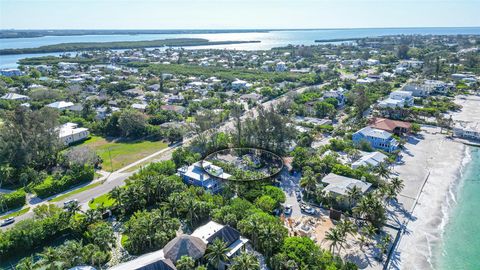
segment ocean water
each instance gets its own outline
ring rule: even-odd
[[[462,170],[461,177],[453,191],[450,202],[452,202],[449,212],[447,222],[444,227],[442,238],[434,256],[434,264],[438,270],[451,270],[449,269],[461,270],[480,269],[480,213],[479,209],[480,203],[480,148],[476,147],[469,147],[469,158],[470,160]]]
[[[342,29],[297,30],[242,33],[182,34],[150,34],[128,35],[96,35],[74,36],[49,36],[33,38],[0,39],[0,49],[15,48],[29,48],[61,43],[76,42],[99,42],[122,41],[133,41],[150,40],[172,38],[204,38],[213,41],[261,41],[260,43],[220,45],[210,46],[186,47],[189,49],[200,49],[209,48],[243,50],[268,50],[275,47],[285,46],[290,44],[295,45],[310,45],[315,44],[315,40],[322,39],[338,39],[353,38],[374,37],[388,35],[397,35],[401,34],[410,35],[417,34],[421,35],[434,34],[442,35],[473,34],[480,35],[480,27],[468,27],[466,28],[376,28]],[[0,58],[0,68],[15,67],[18,60],[27,56],[25,55],[2,55]]]

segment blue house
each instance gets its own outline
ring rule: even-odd
[[[392,134],[388,132],[383,130],[377,129],[367,126],[358,131],[353,134],[352,139],[355,145],[357,145],[364,141],[368,142],[373,148],[383,150],[387,152],[392,152],[398,149],[398,144],[397,139],[393,138]]]
[[[178,169],[178,173],[186,184],[192,185],[204,188],[207,191],[211,193],[217,193],[221,190],[222,186],[220,179],[227,179],[232,176],[224,172],[220,167],[214,165],[209,162],[204,161],[203,168],[202,166],[202,162],[198,162],[193,164],[189,166],[185,166]],[[210,175],[204,170],[209,170]],[[214,175],[215,177],[210,176]]]

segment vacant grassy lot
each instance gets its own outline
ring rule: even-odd
[[[166,143],[159,141],[109,141],[103,137],[93,136],[79,146],[86,146],[90,147],[96,151],[98,155],[102,158],[103,162],[102,166],[103,170],[111,172],[119,169],[129,164],[145,157],[167,147]]]

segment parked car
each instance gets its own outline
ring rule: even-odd
[[[0,226],[0,227],[5,226],[6,226],[15,222],[15,218],[13,217],[9,218],[8,218],[1,221]]]
[[[316,214],[316,210],[310,206],[305,204],[302,204],[300,207],[302,212],[303,212],[310,215],[314,215]]]
[[[286,215],[291,215],[293,210],[292,209],[292,205],[289,205],[289,204],[285,206],[284,213]]]

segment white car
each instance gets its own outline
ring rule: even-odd
[[[0,226],[0,227],[5,226],[6,226],[15,222],[15,220],[12,216],[11,218],[8,218],[1,221]]]

